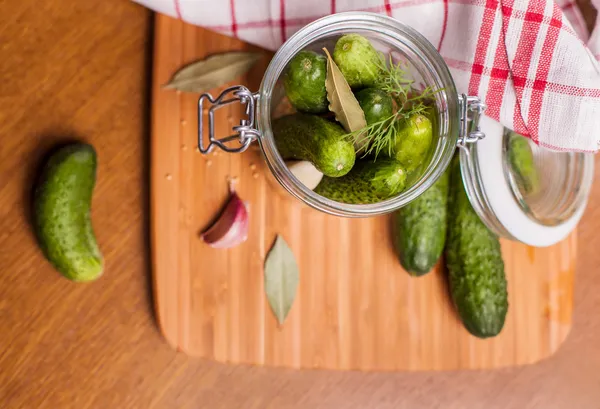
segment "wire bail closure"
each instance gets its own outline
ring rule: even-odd
[[[257,139],[260,133],[255,127],[255,113],[258,94],[250,91],[244,86],[239,85],[226,88],[215,100],[210,93],[205,93],[201,95],[198,101],[198,148],[203,155],[211,152],[215,146],[226,152],[233,153],[239,153],[244,152],[253,141]],[[214,111],[220,108],[236,102],[245,105],[245,113],[246,117],[241,119],[240,124],[232,128],[236,134],[219,139],[215,137],[214,124]],[[205,145],[204,136],[204,105],[208,101],[212,105],[208,110],[208,145]],[[238,139],[240,146],[229,147],[227,143]]]
[[[481,115],[482,115],[486,108],[486,104],[482,102],[480,98],[476,96],[468,96],[464,94],[459,95],[460,124],[459,136],[457,144],[458,148],[465,148],[467,144],[475,143],[480,140],[485,138],[485,133],[481,131],[479,123]]]
[[[211,152],[215,146],[226,152],[233,153],[240,153],[245,151],[251,143],[259,137],[260,133],[255,127],[255,120],[256,104],[258,97],[258,93],[253,93],[244,86],[239,85],[227,88],[214,99],[210,93],[203,93],[198,100],[198,147],[201,153],[206,154]],[[478,96],[459,95],[460,123],[459,136],[457,144],[458,148],[465,148],[467,144],[474,143],[485,138],[485,134],[480,128],[479,124],[480,118],[487,107]],[[217,109],[238,102],[245,106],[245,112],[246,118],[242,118],[239,125],[232,128],[236,134],[219,139],[215,137],[214,124],[214,113]],[[208,110],[208,145],[205,144],[204,131],[204,106],[207,101],[212,105]],[[240,145],[232,148],[226,144],[237,139]]]

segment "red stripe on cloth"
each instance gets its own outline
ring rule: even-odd
[[[537,140],[539,141],[533,141],[535,142],[540,146],[557,151],[564,152],[572,152],[591,153],[595,153],[598,151],[592,150],[576,149],[560,147],[557,147],[553,145]],[[517,132],[516,129],[515,132]]]
[[[477,6],[484,7],[488,0],[448,0],[455,4],[459,4]],[[526,12],[519,10],[514,10],[511,17],[523,20],[526,18]],[[563,23],[561,28],[581,41],[579,37],[575,31],[569,26]],[[551,17],[544,15],[540,15],[541,22],[545,24],[552,24]],[[533,14],[538,14],[537,12]]]
[[[557,20],[548,16],[544,14],[536,13],[523,12],[522,10],[515,10],[513,17],[525,20],[533,21],[538,22],[538,21],[544,24],[553,26],[557,24]],[[561,20],[560,24],[562,29],[577,38],[579,38],[573,29],[567,25],[563,24]]]
[[[281,20],[265,19],[267,20],[261,20],[245,22],[237,24],[238,31],[248,29],[252,29],[278,27],[281,25]],[[406,0],[389,4],[392,10],[425,4],[437,3],[444,0]],[[285,24],[287,28],[305,25],[324,16],[323,14],[305,17],[295,18],[290,18],[285,20]],[[385,11],[385,5],[381,5],[355,9],[355,11],[360,11],[381,13]],[[203,25],[203,27],[214,31],[227,31],[231,29],[231,25]]]
[[[542,47],[532,90],[532,94],[528,118],[528,127],[533,140],[538,142],[539,122],[543,105],[544,94],[547,86],[547,80],[551,65],[553,56],[560,31],[559,27],[562,25],[562,14],[556,3],[553,3],[553,20],[556,19],[560,24],[556,26],[552,25],[549,27]]]
[[[424,4],[431,3],[437,3],[441,1],[442,0],[405,0],[396,2],[391,3],[388,1],[390,5],[391,10],[394,10],[400,8],[407,7]],[[376,7],[372,7],[364,10],[365,11],[370,11],[370,9],[376,9]]]
[[[280,22],[279,22],[281,33],[281,38],[282,42],[285,42],[287,38],[286,33],[286,25],[287,23],[285,19],[285,0],[280,0]]]
[[[444,16],[443,21],[442,30],[439,43],[437,48],[438,52],[440,51],[443,43],[444,38],[446,33],[448,18],[448,0],[443,0],[444,12]]]
[[[588,88],[584,88],[552,82],[545,81],[545,86],[547,91],[563,95],[572,96],[585,97],[600,98],[600,89]],[[469,72],[472,70],[473,64],[468,62],[453,59],[447,57],[443,57],[447,65],[452,68],[458,69],[462,71]],[[533,88],[535,80],[508,74],[510,78],[516,86],[523,88]],[[482,70],[482,74],[491,78],[503,78],[507,75],[504,70],[493,68],[485,65]]]
[[[179,0],[174,0],[174,2],[175,12],[178,19],[182,19],[181,7],[180,4]]]
[[[391,17],[392,15],[392,8],[389,0],[384,0],[384,5],[386,14]]]
[[[519,41],[514,59],[511,65],[514,77],[528,78],[532,55],[541,26],[540,22],[543,15],[545,4],[545,0],[530,0],[521,31]],[[521,107],[521,103],[524,89],[515,78],[513,80],[517,99],[513,116],[513,120],[514,126],[519,128],[520,130],[528,128],[524,120]]]
[[[331,14],[335,14],[336,12],[336,0],[331,0]]]
[[[469,5],[485,7],[487,3],[487,0],[450,0],[452,3],[457,4]]]
[[[236,17],[235,12],[235,0],[230,0],[231,18],[231,31],[233,35],[233,36],[237,37],[238,32],[237,31],[238,28],[237,25]]]
[[[475,52],[474,63],[472,68],[468,91],[470,95],[477,95],[479,92],[479,87],[481,79],[481,71],[484,65],[490,41],[490,35],[493,28],[495,12],[498,6],[498,0],[487,0],[482,21],[478,36],[478,40]]]
[[[280,20],[267,19],[269,20],[256,21],[252,21],[243,23],[238,23],[237,26],[238,30],[248,29],[265,28],[272,27],[280,25]],[[226,31],[230,29],[230,26],[222,25],[206,25],[205,28],[216,31]]]
[[[553,93],[570,96],[585,97],[600,98],[600,89],[588,88],[583,88],[575,86],[561,84],[544,80],[534,80],[517,77],[513,79],[514,83],[520,83],[524,87],[533,89],[542,87],[546,90]]]
[[[519,122],[521,123],[513,123],[514,131],[524,136],[531,138],[530,132],[529,131],[525,125],[523,121]]]
[[[508,54],[506,44],[505,34],[508,30],[509,25],[513,9],[514,0],[508,0],[503,2],[501,7],[502,21],[502,28],[500,31],[500,40],[495,53],[491,78],[485,100],[487,107],[486,114],[492,118],[499,119],[500,111],[502,105],[507,82],[510,75],[510,68],[508,62]]]

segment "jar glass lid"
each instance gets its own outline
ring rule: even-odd
[[[507,130],[497,122],[484,116],[481,121],[482,130],[486,133],[486,138],[471,146],[468,152],[464,152],[461,158],[465,184],[474,208],[491,229],[504,235],[534,246],[547,246],[562,240],[574,229],[581,217],[585,208],[593,179],[593,155],[588,153],[566,152],[553,151],[537,145],[527,138]]]

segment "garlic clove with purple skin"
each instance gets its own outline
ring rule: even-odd
[[[309,161],[297,160],[289,160],[285,161],[286,165],[291,173],[304,185],[310,190],[314,190],[323,178],[323,174]]]
[[[228,202],[225,206],[219,217],[201,236],[204,242],[214,248],[232,248],[242,243],[247,240],[249,225],[248,216],[249,214],[247,205],[237,194],[234,190],[231,190],[231,195]]]

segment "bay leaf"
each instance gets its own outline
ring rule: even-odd
[[[265,260],[264,271],[264,276],[265,292],[272,311],[281,326],[284,322],[292,306],[296,295],[299,279],[299,273],[297,264],[294,255],[285,240],[278,234],[275,241]]]
[[[241,76],[249,71],[252,66],[258,61],[261,56],[259,53],[234,51],[213,55],[203,60],[189,64],[177,71],[168,84],[163,85],[163,89],[175,89],[184,92],[190,92],[199,93],[219,86],[229,82],[236,78]]]
[[[346,132],[356,132],[366,127],[367,125],[364,113],[344,76],[326,48],[323,48],[328,60],[327,69],[326,84],[327,98],[329,102],[329,110],[333,112],[337,121],[341,123]],[[361,138],[355,138],[355,148],[360,149],[364,146],[360,142]]]

